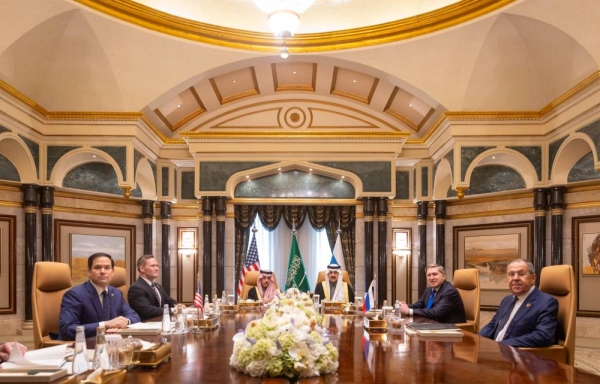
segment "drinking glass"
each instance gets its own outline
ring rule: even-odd
[[[363,303],[363,299],[364,298],[357,296],[355,298],[355,309],[357,312],[361,312],[362,310]]]
[[[320,302],[320,295],[318,294],[314,294],[313,297],[313,301],[315,308],[317,308]]]
[[[229,305],[234,305],[235,302],[235,298],[234,294],[228,294],[227,296],[227,300]]]

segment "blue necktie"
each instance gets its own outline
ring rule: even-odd
[[[102,291],[103,298],[102,302],[103,301],[102,305],[104,318],[103,321],[111,320],[110,313],[110,304],[107,290]]]
[[[436,291],[434,290],[432,290],[431,294],[428,301],[426,309],[430,309],[432,306],[434,302],[434,299]]]

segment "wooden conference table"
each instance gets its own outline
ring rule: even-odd
[[[600,383],[600,377],[570,366],[543,359],[527,352],[513,352],[510,348],[466,331],[462,341],[422,341],[417,336],[401,335],[374,336],[370,338],[363,330],[362,317],[337,317],[337,323],[342,329],[334,327],[327,328],[334,344],[339,347],[339,368],[337,373],[320,378],[304,379],[301,383],[424,383]],[[126,383],[240,383],[286,383],[286,379],[274,378],[254,378],[236,371],[228,365],[233,347],[232,337],[240,329],[244,329],[249,322],[262,316],[259,311],[235,314],[221,314],[220,327],[216,330],[199,334],[192,333],[147,338],[147,340],[160,341],[161,337],[172,343],[172,358],[155,369],[138,367],[129,370],[126,376]],[[414,317],[413,322],[422,322],[427,320]]]

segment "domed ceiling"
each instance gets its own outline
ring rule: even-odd
[[[45,0],[5,0],[0,3],[0,20],[4,31],[0,39],[0,77],[4,88],[23,96],[44,113],[141,113],[165,141],[180,138],[182,133],[231,130],[348,132],[361,131],[408,133],[409,141],[422,146],[442,116],[495,113],[539,116],[555,106],[572,89],[598,71],[600,47],[597,43],[600,2],[589,0],[556,1],[538,0],[440,0],[318,1],[302,15],[298,32],[285,42],[292,55],[284,60],[277,55],[282,42],[269,33],[266,18],[250,0]]]

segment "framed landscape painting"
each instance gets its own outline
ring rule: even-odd
[[[115,266],[126,268],[129,273],[129,283],[135,279],[135,226],[88,222],[56,220],[54,224],[55,228],[55,257],[57,261],[66,263],[70,265],[73,284],[78,285],[88,280],[87,258],[91,255],[98,252],[103,252],[109,254],[115,262]]]
[[[484,224],[469,226],[460,226],[454,227],[454,269],[474,268],[479,271],[482,307],[497,307],[500,301],[508,292],[508,281],[506,275],[506,270],[509,263],[518,258],[530,261],[532,256],[532,232],[533,222],[528,220],[519,222]]]

